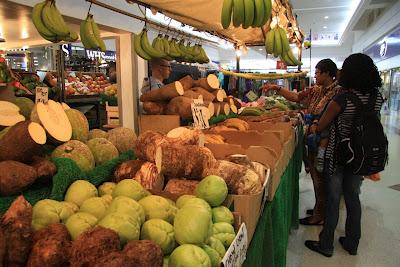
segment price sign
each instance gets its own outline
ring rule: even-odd
[[[252,91],[249,91],[246,95],[247,98],[252,102],[256,100],[257,98],[258,100],[258,95],[253,92],[255,91],[250,90]]]
[[[41,102],[45,104],[48,102],[48,87],[36,87],[35,103],[37,103]]]
[[[231,244],[222,260],[222,263],[224,267],[241,267],[246,258],[247,248],[248,239],[247,235],[247,231],[246,227],[244,223],[243,222],[234,240]]]
[[[191,105],[191,107],[194,123],[194,127],[200,129],[206,129],[210,127],[209,124],[209,118],[210,116],[208,108],[205,107],[203,101],[204,100],[194,99]]]

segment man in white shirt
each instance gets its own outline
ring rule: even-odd
[[[153,59],[149,62],[150,64],[151,72],[152,74],[149,82],[149,78],[145,77],[141,90],[142,94],[148,91],[158,89],[164,85],[163,82],[166,79],[168,79],[171,73],[171,67],[170,63],[166,60],[162,59]]]

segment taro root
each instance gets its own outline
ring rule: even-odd
[[[112,252],[119,251],[120,249],[120,242],[118,234],[115,231],[98,226],[81,234],[78,239],[73,242],[70,254],[70,267],[91,267],[95,265],[100,258]]]
[[[160,246],[153,241],[149,240],[134,240],[126,244],[123,251],[128,257],[134,266],[149,267],[163,267],[163,252]]]
[[[71,238],[69,233],[65,225],[61,223],[53,223],[55,224],[51,224],[46,227],[34,232],[33,237],[33,242],[34,244],[40,240],[45,239],[53,239],[71,241]]]
[[[137,267],[129,260],[128,256],[123,253],[119,251],[115,252],[113,252],[106,255],[97,260],[94,266],[95,267]]]
[[[63,240],[53,239],[41,239],[35,243],[30,254],[29,261],[28,259],[27,267],[45,267],[43,266],[50,267],[65,267],[69,265],[68,260],[69,260],[68,256],[71,245],[71,241],[67,240]]]

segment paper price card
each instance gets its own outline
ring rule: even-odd
[[[194,122],[194,127],[200,129],[205,129],[210,128],[209,124],[209,120],[210,116],[208,108],[205,107],[203,101],[198,99],[193,99],[191,106],[192,113]]]
[[[48,87],[36,87],[35,102],[36,103],[42,102],[42,103],[46,104],[48,101]]]
[[[228,249],[223,259],[222,258],[222,263],[224,267],[241,267],[246,258],[247,248],[248,239],[247,235],[247,231],[246,227],[244,223],[242,223],[236,236],[232,243]]]
[[[254,101],[257,99],[258,99],[258,95],[251,90],[252,91],[249,91],[246,95],[246,96],[249,100],[253,102]]]

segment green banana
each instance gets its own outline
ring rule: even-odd
[[[102,52],[106,51],[106,46],[104,42],[101,38],[99,29],[96,23],[93,18],[93,16],[91,16],[90,19],[91,26],[94,34],[95,39],[96,39],[99,46],[98,47]]]
[[[265,25],[265,24],[269,19],[271,16],[272,8],[272,4],[271,0],[263,0],[264,4],[264,17],[262,21],[262,25],[261,26]]]
[[[274,53],[273,53],[275,57],[277,57],[282,54],[282,45],[281,38],[279,32],[278,27],[276,27],[272,30],[274,30]]]
[[[290,49],[288,37],[287,39],[286,31],[283,28],[279,27],[278,28],[281,40],[282,46],[282,51],[288,51]]]
[[[206,63],[210,62],[210,60],[205,51],[203,47],[201,45],[200,47],[200,51],[203,61],[202,63]]]
[[[170,52],[170,47],[168,39],[170,38],[168,37],[170,36],[166,35],[165,36],[161,38],[161,40],[163,43],[164,49],[164,51],[168,56]]]
[[[271,29],[267,32],[265,40],[265,44],[266,52],[269,54],[273,54],[274,48],[274,33],[273,29]]]
[[[233,23],[234,27],[239,27],[243,22],[244,24],[244,0],[232,0],[234,1],[233,8]]]
[[[78,40],[79,38],[78,34],[75,32],[71,31],[69,35],[65,37],[63,37],[63,40],[69,42],[74,42]]]
[[[69,35],[69,29],[65,23],[65,22],[62,16],[57,9],[55,5],[55,2],[47,2],[43,8],[41,15],[42,20],[47,29],[48,29],[54,34],[61,37],[61,36],[65,36]]]
[[[85,48],[89,49],[93,49],[92,48],[86,37],[85,32],[86,20],[85,20],[81,22],[80,27],[80,39]]]
[[[255,5],[254,0],[245,0],[244,3],[244,9],[245,13],[244,18],[243,28],[245,28],[245,29],[253,25],[255,9]]]
[[[303,63],[297,59],[298,58],[294,55],[293,54],[291,49],[290,48],[287,52],[287,54],[291,61],[292,63],[293,61],[294,65],[302,65]]]
[[[141,46],[144,51],[153,58],[161,58],[166,54],[161,51],[154,49],[151,45],[148,38],[147,31],[148,30],[143,30],[143,32],[141,36]]]
[[[287,51],[283,51],[283,53],[281,55],[281,60],[284,61],[287,66],[292,66],[296,65],[289,57],[287,53]]]
[[[142,48],[141,43],[142,34],[144,33],[143,31],[139,34],[134,34],[134,39],[133,41],[134,47],[136,54],[145,60],[150,60],[151,58],[150,54],[149,56]]]
[[[180,52],[176,47],[177,43],[176,44],[176,40],[177,39],[173,38],[169,41],[169,55],[174,58],[178,58],[182,56]]]
[[[36,28],[40,35],[46,39],[49,38],[49,39],[54,38],[57,36],[45,26],[41,18],[43,9],[46,4],[45,0],[44,2],[39,3],[34,6],[32,12],[32,20]]]
[[[81,26],[81,33],[80,31],[81,36],[84,36],[85,41],[87,44],[87,46],[83,45],[85,46],[85,48],[93,49],[97,49],[99,46],[99,44],[96,37],[92,27],[92,23],[91,15],[89,14],[86,19],[87,20],[82,21]]]
[[[256,107],[245,107],[240,114],[240,115],[245,116],[259,116],[263,114],[263,111],[260,109]]]
[[[255,14],[253,23],[253,27],[258,27],[263,26],[263,22],[265,14],[264,9],[264,0],[254,0],[255,4]]]
[[[167,55],[164,51],[164,44],[162,40],[161,39],[161,35],[157,36],[153,41],[152,46],[156,51],[161,52],[159,53],[163,55],[162,56],[163,58],[167,56]]]
[[[221,23],[224,29],[227,29],[231,23],[232,12],[233,4],[233,0],[224,0],[222,9],[221,14]]]

